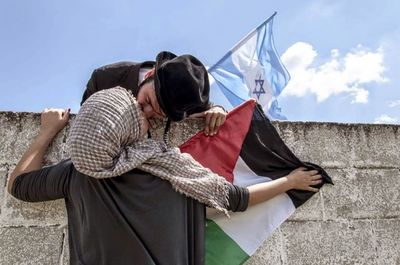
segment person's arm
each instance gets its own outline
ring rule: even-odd
[[[233,184],[229,184],[228,210],[235,212],[243,212],[249,207],[266,201],[280,194],[292,189],[306,190],[316,192],[319,190],[310,186],[312,186],[321,183],[321,177],[316,170],[306,171],[306,168],[298,168],[288,175],[278,179],[249,186],[245,188]]]
[[[321,175],[318,174],[318,171],[314,170],[307,171],[305,168],[298,168],[286,176],[278,179],[267,182],[257,184],[247,187],[249,191],[249,202],[248,207],[268,200],[280,194],[292,189],[305,190],[309,191],[318,192],[318,189],[310,186],[316,185],[322,182]]]
[[[45,109],[41,116],[41,124],[39,133],[28,149],[24,154],[17,165],[14,170],[11,174],[9,178],[7,190],[11,194],[13,185],[16,177],[24,173],[25,173],[40,169],[42,168],[43,159],[46,153],[48,147],[59,131],[65,127],[68,122],[69,118],[69,110],[65,111],[60,109]]]

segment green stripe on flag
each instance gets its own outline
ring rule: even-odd
[[[207,218],[206,226],[206,230],[205,247],[206,251],[205,264],[208,265],[234,265],[243,264],[249,257],[232,238],[231,238],[213,221]]]

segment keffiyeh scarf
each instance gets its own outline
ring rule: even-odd
[[[183,153],[177,148],[170,148],[163,142],[145,138],[145,119],[140,106],[130,92],[120,86],[96,92],[82,106],[71,128],[67,144],[72,161],[76,169],[80,172],[95,178],[108,178],[118,176],[136,168],[152,174],[170,182],[174,190],[227,214],[228,199],[228,184],[224,178],[217,175],[202,166],[188,154]]]

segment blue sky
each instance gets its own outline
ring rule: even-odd
[[[400,48],[400,24],[398,16],[400,12],[400,1],[343,0],[331,1],[226,1],[222,0],[184,1],[136,1],[120,0],[52,1],[48,0],[22,1],[0,0],[0,110],[39,112],[46,107],[71,107],[74,113],[78,111],[80,99],[92,70],[99,66],[123,60],[141,61],[154,59],[160,50],[169,50],[177,54],[192,53],[209,66],[216,62],[245,35],[274,12],[278,12],[274,22],[275,45],[281,57],[291,74],[292,79],[279,100],[283,113],[291,120],[302,120],[369,123],[400,123]]]

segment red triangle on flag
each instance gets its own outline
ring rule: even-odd
[[[180,146],[181,152],[188,153],[196,160],[205,167],[209,168],[215,173],[226,178],[226,180],[232,183],[233,181],[233,171],[241,150],[242,145],[250,126],[256,101],[253,98],[240,105],[228,113],[226,121],[224,123],[219,129],[218,133],[213,136],[206,136],[203,131],[199,132]]]

